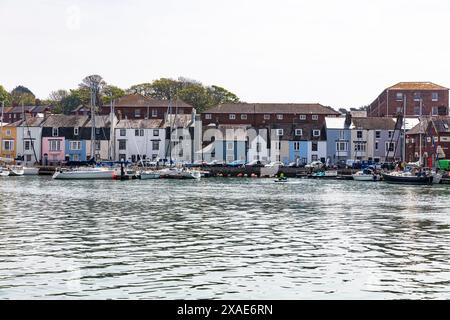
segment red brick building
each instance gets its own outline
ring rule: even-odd
[[[450,157],[450,116],[438,116],[436,117],[429,117],[422,119],[420,123],[406,133],[406,161],[411,162],[416,162],[422,159],[422,163],[427,166],[433,167],[437,158],[446,158]]]
[[[330,116],[338,116],[341,114],[330,107],[324,106],[320,104],[294,104],[272,103],[230,103],[228,104],[221,104],[202,113],[201,117],[203,126],[211,124],[222,125],[247,125],[255,128],[262,127],[267,127],[268,125],[295,124],[316,124],[321,127],[325,122],[325,117]]]
[[[368,117],[374,117],[395,116],[398,114],[403,114],[404,107],[406,104],[406,116],[444,116],[449,114],[449,89],[439,85],[429,82],[401,82],[384,90],[368,107]]]
[[[119,119],[164,119],[167,112],[168,112],[169,100],[160,100],[147,97],[137,94],[133,94],[131,95],[127,95],[116,100],[114,104],[115,112]],[[172,101],[172,113],[185,114],[191,114],[194,107],[180,100]],[[100,108],[100,114],[109,114],[111,111],[110,103],[105,105]]]

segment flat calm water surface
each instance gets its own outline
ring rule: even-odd
[[[60,181],[45,177],[0,177],[0,299],[128,299],[385,299],[450,298],[450,185],[418,186],[399,186],[378,182],[291,179],[286,183],[274,183],[273,179],[228,178],[211,178],[198,181],[153,180],[115,181]]]

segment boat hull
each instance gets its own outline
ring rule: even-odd
[[[377,181],[380,179],[376,176],[370,175],[352,175],[353,179],[357,181]]]
[[[31,167],[24,167],[23,170],[24,171],[24,175],[38,175],[39,173],[39,168]]]
[[[383,176],[383,180],[388,183],[401,184],[423,185],[431,185],[433,182],[433,176],[417,177],[419,176],[397,176],[383,173],[382,176]]]
[[[141,172],[140,175],[140,179],[143,180],[158,179],[160,178],[160,174],[158,173],[151,173]]]
[[[53,179],[76,180],[80,180],[80,179],[84,180],[107,179],[113,179],[114,170],[103,170],[101,171],[73,171],[61,172],[57,172],[53,175]]]

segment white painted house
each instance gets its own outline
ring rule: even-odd
[[[165,158],[166,146],[166,130],[163,126],[163,120],[159,119],[122,119],[115,126],[115,160],[124,161],[137,162],[141,159],[154,161]]]
[[[41,157],[42,125],[44,121],[44,117],[27,117],[26,121],[22,120],[12,124],[12,125],[16,126],[17,137],[16,142],[16,157],[19,158],[23,156],[23,161],[20,162],[27,166],[31,166],[41,161]]]

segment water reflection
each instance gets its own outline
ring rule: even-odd
[[[383,298],[448,298],[450,294],[449,240],[450,186],[394,186],[383,183],[369,183],[350,181],[316,181],[299,179],[283,184],[273,183],[272,179],[205,179],[199,182],[185,181],[55,181],[44,177],[22,178],[0,180],[0,298],[131,298],[196,299],[211,298],[234,299]]]

